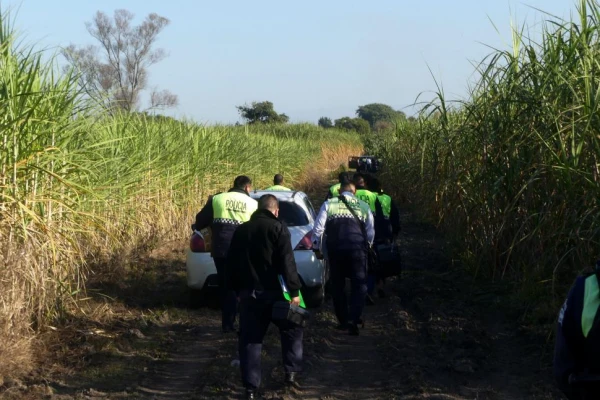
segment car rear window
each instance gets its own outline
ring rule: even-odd
[[[294,203],[281,201],[279,203],[279,219],[286,223],[289,226],[304,226],[309,224],[309,221],[305,211],[301,207]]]

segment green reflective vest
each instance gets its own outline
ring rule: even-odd
[[[235,225],[249,221],[251,216],[257,208],[257,201],[246,194],[235,192],[226,192],[214,196],[212,200],[213,212],[213,222],[218,223],[234,224]]]
[[[286,187],[281,185],[275,185],[265,189],[267,191],[292,191],[292,189]]]
[[[582,330],[584,337],[587,337],[593,326],[596,315],[600,306],[600,289],[598,285],[598,280],[595,274],[593,274],[586,278],[585,283],[584,299],[583,310],[581,318]]]
[[[338,197],[340,193],[339,192],[341,185],[342,184],[338,183],[333,185],[332,185],[329,190],[331,197]]]
[[[329,200],[327,211],[327,220],[338,218],[349,218],[354,219],[353,215],[342,201],[341,201],[338,196]],[[354,210],[359,218],[365,223],[371,210],[370,209],[369,205],[355,197],[344,196],[350,208]]]
[[[390,196],[386,194],[380,193],[377,197],[381,205],[384,218],[389,220],[391,213],[391,208],[392,200]]]
[[[366,189],[357,189],[355,195],[356,197],[368,204],[370,208],[373,213],[376,211],[377,194],[370,191]]]

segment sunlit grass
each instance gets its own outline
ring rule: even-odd
[[[400,125],[386,156],[389,167],[387,180],[397,182],[399,189],[413,201],[422,204],[431,218],[446,228],[452,240],[461,246],[464,261],[479,275],[494,278],[509,278],[530,293],[552,293],[553,287],[569,285],[578,271],[593,264],[600,254],[599,164],[600,102],[600,8],[596,2],[582,0],[577,4],[578,19],[570,21],[551,19],[544,24],[541,39],[537,42],[523,35],[524,30],[513,31],[513,49],[493,51],[478,67],[479,81],[466,102],[450,103],[439,90],[438,99],[425,108],[417,123]]]
[[[9,20],[3,19],[0,31],[0,241],[0,344],[0,376],[16,374],[31,366],[31,335],[68,309],[73,310],[90,274],[115,275],[123,274],[120,261],[159,241],[185,237],[196,213],[210,194],[229,189],[235,176],[242,174],[252,177],[257,188],[269,186],[275,173],[282,173],[289,185],[300,188],[312,179],[308,169],[318,167],[317,174],[327,174],[327,168],[334,169],[362,145],[358,136],[332,130],[324,130],[312,125],[250,126],[206,126],[137,114],[108,115],[89,104],[79,92],[75,74],[59,74],[56,62],[31,48],[18,45]]]

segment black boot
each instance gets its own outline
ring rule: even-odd
[[[347,323],[339,323],[335,328],[336,330],[340,330],[343,331],[348,329],[349,328],[349,324]]]
[[[349,335],[354,336],[359,336],[359,329],[357,324],[355,323],[351,323],[353,324],[350,324],[348,329]]]
[[[258,391],[254,389],[246,389],[245,399],[248,400],[258,400],[259,398]]]
[[[296,385],[297,381],[296,380],[296,372],[286,372],[285,375],[284,383],[288,386],[292,386]]]

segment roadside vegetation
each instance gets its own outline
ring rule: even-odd
[[[89,278],[123,280],[128,259],[164,240],[184,239],[194,218],[209,194],[228,189],[235,175],[246,174],[252,177],[257,188],[270,184],[274,173],[282,173],[294,188],[313,184],[344,162],[346,155],[361,151],[362,145],[357,135],[339,131],[326,131],[313,125],[204,126],[170,118],[103,108],[84,93],[79,76],[74,72],[60,73],[56,59],[33,48],[20,45],[7,15],[3,15],[0,31],[0,104],[2,115],[0,135],[0,294],[0,387],[4,378],[28,372],[35,364],[38,351],[37,334],[51,329],[60,330],[66,315],[76,314],[83,318],[93,318],[95,313],[86,308],[86,282]],[[308,173],[315,165],[319,172]]]
[[[494,51],[477,66],[477,83],[466,101],[449,101],[440,87],[436,100],[425,107],[417,120],[399,122],[367,147],[383,156],[386,165],[385,182],[393,185],[396,194],[419,206],[428,218],[441,226],[456,245],[463,264],[481,278],[499,280],[516,285],[518,294],[531,300],[520,305],[533,320],[548,321],[553,318],[577,272],[593,265],[600,254],[600,207],[599,134],[600,130],[600,6],[594,1],[580,0],[573,20],[563,21],[550,16],[540,28],[514,27],[512,49]],[[528,37],[525,32],[532,32],[534,38]]]

